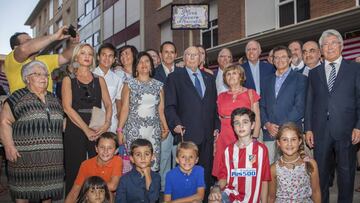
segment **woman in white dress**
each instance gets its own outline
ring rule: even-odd
[[[169,132],[164,113],[164,102],[163,83],[157,80],[152,78],[154,74],[154,65],[151,56],[145,52],[140,52],[137,58],[136,65],[133,71],[133,77],[126,81],[125,81],[122,93],[122,105],[117,132],[120,143],[126,142],[125,143],[128,149],[132,142],[137,139],[140,138],[148,139],[153,145],[155,158],[152,167],[153,171],[159,171],[160,153],[160,144],[162,139],[165,139]]]

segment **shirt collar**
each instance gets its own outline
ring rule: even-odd
[[[279,78],[284,77],[285,75],[285,77],[289,74],[292,69],[290,68],[288,68],[288,70],[282,74],[280,75],[277,74],[277,72],[275,72],[276,77]]]
[[[302,60],[296,67],[295,65],[291,63],[291,68],[294,69],[296,68],[301,69],[304,67],[304,61]]]
[[[173,65],[171,67],[171,71],[168,69],[166,65],[162,62],[161,63],[166,74],[167,73],[172,73],[173,72],[175,68],[175,64],[173,62]]]
[[[196,74],[198,75],[202,74],[201,73],[200,69],[198,67],[195,72],[193,72],[190,68],[186,67],[186,69],[189,75],[193,75],[193,73],[198,73]]]
[[[339,66],[340,65],[342,60],[342,56],[339,57],[339,58],[331,62],[327,60],[325,60],[325,67],[329,66],[330,63],[336,63],[338,68]]]
[[[108,75],[111,70],[109,68],[109,70],[105,75],[104,71],[99,67],[101,66],[99,66],[95,68],[94,73],[97,73],[98,75],[101,74],[101,76],[106,77],[104,76]]]

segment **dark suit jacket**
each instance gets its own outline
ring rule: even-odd
[[[325,134],[324,129],[328,128],[330,134],[335,140],[346,139],[351,139],[352,130],[355,128],[360,129],[360,65],[346,60],[342,60],[335,82],[331,92],[329,92],[325,73],[325,64],[322,64],[309,72],[307,97],[305,119],[305,131],[311,131],[314,133],[315,143],[317,139],[325,139],[327,135]]]
[[[275,67],[271,64],[260,61],[259,63],[260,73],[260,87],[262,87],[262,82],[267,76],[272,75],[275,71]],[[246,81],[245,80],[244,87],[245,87],[256,90],[255,84],[250,67],[249,62],[247,62],[242,65],[245,71]]]
[[[275,73],[265,78],[263,88],[261,92],[260,109],[262,126],[264,126],[266,122],[270,122],[279,125],[281,125],[287,122],[295,122],[301,130],[302,121],[301,121],[304,116],[305,108],[305,100],[307,84],[307,78],[302,74],[292,70],[291,69],[289,74],[283,83],[280,89],[277,97],[275,97],[275,85],[276,77]],[[273,140],[270,135],[268,131],[264,129],[264,141]]]
[[[165,116],[170,129],[175,138],[174,143],[179,143],[181,137],[173,131],[177,125],[181,125],[185,126],[185,130],[184,141],[192,141],[197,144],[201,144],[205,140],[213,140],[213,133],[215,129],[220,129],[220,123],[217,112],[217,106],[216,102],[217,98],[217,94],[215,82],[213,76],[203,71],[201,71],[206,88],[203,99],[199,96],[185,68],[181,68],[168,75],[164,88],[165,92]]]
[[[156,68],[155,69],[154,79],[155,79],[165,84],[167,77],[163,68],[163,65],[161,64]],[[177,71],[178,67],[174,66],[174,71]]]

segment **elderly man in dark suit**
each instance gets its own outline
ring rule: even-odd
[[[311,70],[309,74],[309,86],[307,94],[305,121],[306,141],[309,146],[314,148],[314,157],[318,164],[320,173],[320,184],[322,195],[322,202],[329,202],[329,194],[330,174],[331,168],[336,166],[338,190],[338,202],[344,203],[348,203],[352,202],[353,196],[355,173],[355,159],[356,155],[355,146],[360,140],[360,68],[358,64],[344,60],[341,54],[343,47],[343,40],[341,34],[335,30],[325,30],[319,40],[319,42],[324,58],[324,63],[315,69]],[[333,153],[335,153],[335,159],[333,159]]]
[[[287,122],[294,122],[302,130],[302,118],[304,117],[305,105],[306,86],[307,84],[306,77],[290,68],[291,58],[291,52],[286,46],[278,46],[273,49],[274,60],[273,61],[277,71],[273,74],[264,79],[264,82],[261,94],[260,107],[261,121],[263,128],[263,139],[269,151],[269,157],[270,163],[273,163],[276,159],[277,152],[275,142],[275,138],[281,125]]]
[[[178,143],[182,140],[181,135],[184,141],[193,141],[199,147],[199,165],[204,167],[205,178],[207,193],[208,195],[209,188],[213,182],[211,174],[213,158],[213,148],[214,136],[217,136],[220,127],[220,123],[217,112],[217,104],[216,106],[217,94],[215,81],[213,76],[199,69],[200,59],[199,50],[195,47],[191,46],[184,51],[184,58],[185,68],[181,69],[170,74],[169,75],[165,85],[165,113],[167,122],[172,133],[174,135],[175,143]]]
[[[259,58],[260,55],[262,50],[259,42],[254,40],[252,40],[247,43],[245,50],[247,59],[247,62],[242,65],[245,71],[246,76],[246,80],[244,86],[248,88],[256,90],[256,91],[260,96],[261,92],[261,84],[266,77],[273,74],[275,71],[274,66],[271,64],[260,61]]]

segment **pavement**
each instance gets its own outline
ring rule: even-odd
[[[337,197],[338,193],[336,181],[335,179],[334,186],[330,188],[330,203],[336,203],[337,201]],[[9,191],[8,191],[4,194],[0,195],[0,203],[11,203],[12,201],[10,197]],[[357,171],[356,173],[355,184],[355,188],[358,187],[360,187],[360,171]],[[5,185],[6,184],[6,180],[4,168],[3,166],[1,173],[1,175],[0,182]],[[360,202],[360,192],[358,192],[354,191],[354,196],[353,201],[354,203],[359,202]],[[54,201],[54,203],[59,203],[63,202],[63,200],[61,201]]]

